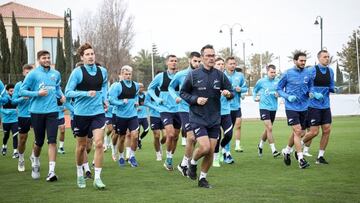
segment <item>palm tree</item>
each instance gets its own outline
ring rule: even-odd
[[[296,49],[292,52],[291,51],[291,55],[289,57],[288,55],[289,62],[293,61],[293,58],[296,53],[301,52],[305,53],[306,55],[306,59],[312,58],[311,57],[311,53],[306,50]]]

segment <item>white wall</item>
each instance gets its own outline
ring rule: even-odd
[[[339,95],[333,94],[335,95],[330,95],[330,101],[332,114],[333,116],[356,115],[360,115],[360,94],[344,95],[343,94]],[[252,96],[246,96],[244,100],[241,101],[241,106],[243,118],[259,118],[259,114],[258,103],[253,101]],[[278,110],[276,116],[278,118],[285,118],[286,116],[284,103],[282,99],[279,99],[279,105]]]

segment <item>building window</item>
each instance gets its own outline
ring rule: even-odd
[[[27,48],[28,56],[28,62],[26,63],[31,64],[35,64],[35,53],[34,38],[32,37],[25,37],[23,38]]]
[[[49,51],[50,53],[51,59],[51,63],[54,64],[56,63],[57,47],[57,38],[55,37],[44,37],[43,40],[43,46],[42,44],[43,49]]]

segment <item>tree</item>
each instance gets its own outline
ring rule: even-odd
[[[360,40],[358,36],[358,41],[359,43],[357,48],[356,45],[355,37],[360,34],[360,32],[353,31],[352,35],[349,37],[349,41],[344,45],[343,46],[342,51],[337,53],[338,56],[341,64],[339,65],[343,66],[345,71],[349,73],[350,77],[349,81],[351,85],[352,84],[350,92],[354,93],[359,91],[357,90],[359,81],[358,79],[357,66],[356,48],[360,50]]]
[[[19,28],[16,21],[14,12],[12,12],[12,34],[11,47],[10,68],[10,73],[12,76],[12,80],[15,81],[20,80],[22,71],[22,67],[25,63],[24,62],[24,58],[23,54],[27,53],[26,52],[24,47],[26,47],[25,43],[23,43],[23,40],[20,34]]]
[[[341,86],[343,83],[343,75],[339,67],[339,65],[337,61],[336,70],[336,86]]]
[[[124,0],[104,0],[98,8],[95,14],[87,12],[82,18],[82,22],[80,24],[80,31],[81,39],[91,43],[94,47],[96,55],[96,60],[104,65],[108,69],[109,78],[117,79],[117,70],[124,65],[130,64],[131,60],[130,50],[133,45],[133,40],[134,36],[133,25],[134,17],[127,14],[127,5]]]
[[[222,48],[224,49],[220,49],[218,52],[219,57],[223,58],[225,60],[227,60],[225,59],[231,56],[230,52],[230,48]],[[239,64],[243,64],[243,61],[238,57],[233,54],[232,57],[234,57],[238,65]]]
[[[65,66],[64,75],[62,75],[62,78],[68,78],[72,70],[74,64],[72,64],[73,56],[72,51],[73,53],[72,46],[72,40],[71,31],[69,25],[70,21],[69,23],[67,19],[64,15],[64,45],[65,51],[64,49],[65,54],[64,56]]]
[[[67,79],[66,64],[64,54],[63,46],[60,35],[60,31],[58,29],[57,42],[57,50],[56,61],[55,65],[56,69],[60,72],[61,76],[61,83],[62,87],[65,87],[67,83]]]
[[[21,62],[22,66],[19,68],[21,68],[20,70],[20,74],[22,71],[22,67],[23,65],[28,63],[28,55],[25,39],[22,37],[20,37],[21,40],[20,41],[21,57]]]
[[[265,52],[260,54],[258,53],[253,54],[250,59],[251,68],[250,71],[250,75],[247,77],[249,88],[251,84],[251,81],[254,81],[254,85],[256,81],[261,78],[261,74],[263,70],[263,68],[267,66],[269,64],[271,64],[274,59],[274,54],[269,52],[270,51],[265,51]]]
[[[137,56],[134,57],[134,61],[132,65],[134,68],[134,72],[133,79],[137,81],[142,81],[145,87],[146,86],[151,82],[152,78],[151,77],[152,75],[151,70],[152,72],[151,65],[151,54],[146,50],[142,49],[138,52]]]
[[[80,39],[79,35],[78,35],[76,40],[74,41],[73,46],[73,50],[76,51],[77,51],[77,50],[80,46]],[[73,58],[74,66],[77,65],[75,64],[81,61],[80,55],[76,52],[77,53],[73,55]]]
[[[2,78],[1,78],[4,82],[5,80],[6,75],[10,73],[10,51],[7,37],[2,15],[0,13],[0,73]]]

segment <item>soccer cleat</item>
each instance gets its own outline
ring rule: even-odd
[[[103,147],[103,151],[106,152],[108,148],[108,146],[104,144]]]
[[[19,160],[18,163],[18,171],[21,172],[25,171],[25,161],[24,160],[22,161]]]
[[[60,154],[65,154],[65,151],[63,147],[59,147],[57,152]]]
[[[299,164],[299,168],[304,169],[310,166],[310,164],[304,159],[300,159]]]
[[[180,163],[177,167],[177,168],[182,175],[183,176],[187,177],[187,170],[188,170],[187,166],[181,166],[181,165]]]
[[[166,158],[166,159],[163,165],[164,166],[166,170],[171,171],[173,170],[172,159],[173,158]]]
[[[47,182],[53,182],[58,180],[58,178],[55,173],[49,173],[46,179]]]
[[[197,165],[194,165],[190,163],[189,166],[189,168],[187,172],[188,177],[193,180],[196,180],[197,176],[196,172],[197,170]]]
[[[156,157],[156,161],[162,161],[162,154],[157,154]]]
[[[207,178],[201,178],[198,182],[198,186],[201,187],[205,188],[209,188],[209,189],[213,187],[208,183],[209,182],[205,179]]]
[[[102,181],[100,178],[95,178],[97,179],[94,179],[93,185],[95,188],[100,190],[105,189],[106,185],[105,187],[105,183],[104,185]]]
[[[259,157],[262,157],[263,153],[263,149],[258,146],[260,145],[257,146],[258,152]]]
[[[2,155],[5,156],[7,152],[7,148],[3,147],[2,150]]]
[[[294,157],[298,162],[298,156],[296,150],[294,153]]]
[[[244,151],[242,147],[243,146],[236,146],[235,149],[236,152],[243,152]]]
[[[219,160],[220,162],[224,162],[224,160],[226,157],[226,153],[219,153]]]
[[[286,153],[283,153],[284,159],[284,161],[285,165],[290,166],[291,165],[291,161],[290,154]]]
[[[313,155],[312,156],[309,152],[305,152],[304,150],[303,155],[308,157],[312,157]]]
[[[14,152],[12,157],[13,159],[18,158],[19,158],[19,153],[18,152]]]
[[[85,180],[83,176],[79,176],[81,177],[77,177],[77,186],[80,188],[86,188],[86,184]]]
[[[321,157],[317,158],[316,162],[314,163],[319,164],[329,164],[324,158],[322,155]]]
[[[33,179],[39,179],[40,177],[40,166],[38,165],[33,165],[32,167],[32,171],[31,175]]]
[[[137,167],[138,165],[137,160],[136,162],[135,156],[132,156],[128,161],[128,162],[131,166],[132,167]]]
[[[234,163],[234,159],[232,157],[230,153],[227,157],[226,155],[226,158],[224,160],[225,163],[229,164],[233,164]]]
[[[182,137],[182,141],[181,145],[184,146],[186,146],[186,138],[184,137]]]
[[[122,157],[120,157],[120,159],[118,161],[120,167],[124,167],[126,164],[126,162],[124,158]]]
[[[274,158],[278,157],[281,153],[275,150],[272,154]]]
[[[85,178],[85,180],[92,179],[92,175],[91,171],[86,171],[85,174],[84,180]]]
[[[221,167],[219,157],[215,157],[215,160],[214,158],[212,166],[215,167]]]

